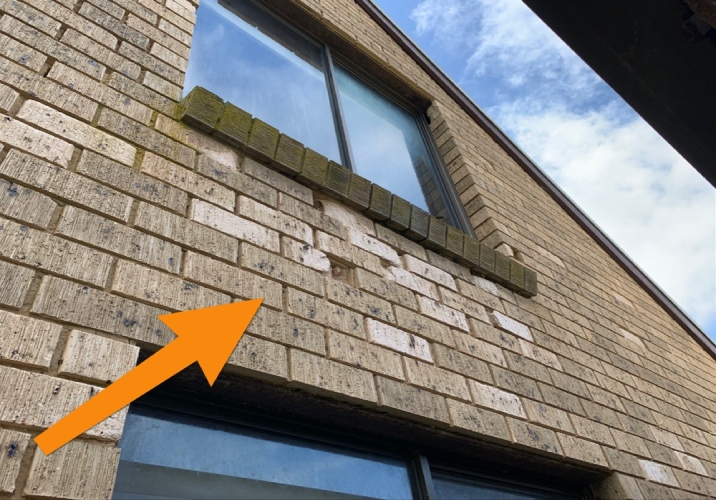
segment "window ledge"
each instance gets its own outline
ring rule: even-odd
[[[478,274],[499,283],[521,295],[531,297],[537,295],[538,289],[536,272],[494,250],[381,187],[333,162],[262,121],[201,87],[195,87],[180,104],[180,120],[187,124],[212,135],[303,184],[326,193],[363,212],[366,216],[427,248],[459,262]]]

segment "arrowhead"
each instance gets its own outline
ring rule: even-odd
[[[158,316],[160,320],[168,326],[179,338],[174,342],[180,342],[183,349],[191,353],[198,362],[210,385],[214,383],[264,299],[254,299],[246,301]]]

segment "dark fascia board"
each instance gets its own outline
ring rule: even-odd
[[[605,251],[683,328],[688,332],[690,336],[716,360],[716,345],[628,256],[601,231],[599,227],[522,151],[508,137],[457,85],[453,82],[370,0],[354,0],[358,5],[472,118],[479,125],[580,225],[597,243]]]

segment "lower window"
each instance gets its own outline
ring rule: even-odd
[[[427,459],[416,453],[409,456],[379,452],[320,441],[322,436],[309,437],[206,418],[160,408],[135,404],[130,408],[120,444],[121,456],[114,492],[114,499],[268,499],[287,498],[310,499],[406,498],[469,499],[481,498],[514,500],[552,498],[580,498],[573,493],[504,481],[432,466]]]

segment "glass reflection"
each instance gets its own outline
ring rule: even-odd
[[[414,115],[367,85],[339,65],[334,64],[336,83],[347,128],[355,171],[361,175],[436,216],[443,217],[446,222],[450,221],[443,199],[434,175],[435,167],[425,144]]]
[[[547,491],[521,485],[445,471],[433,469],[431,472],[437,499],[446,500],[474,500],[478,499],[501,500],[576,500],[580,497],[554,491]]]
[[[114,495],[114,499],[155,498],[339,498],[412,498],[407,462],[373,454],[247,428],[152,408],[131,407],[120,444],[121,457]]]
[[[184,90],[187,92],[196,86],[202,86],[303,143],[337,162],[341,161],[324,72],[322,49],[252,3],[244,1],[220,0],[202,0],[198,12]]]

